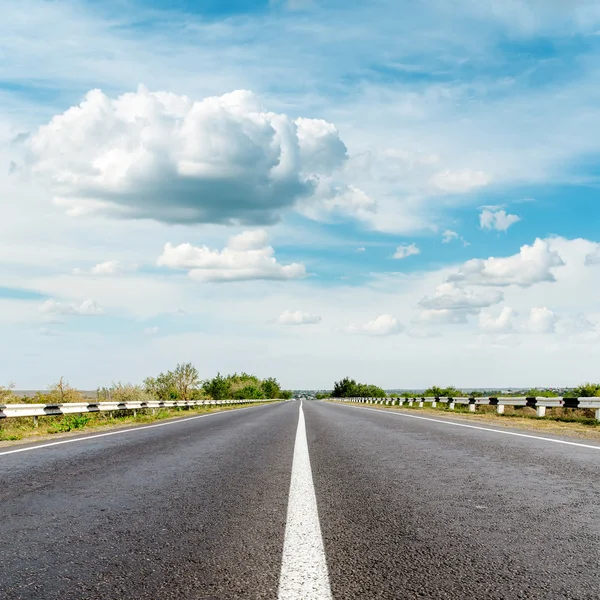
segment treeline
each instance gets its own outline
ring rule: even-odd
[[[290,390],[282,390],[277,380],[272,377],[264,379],[245,373],[224,376],[219,373],[211,379],[202,379],[196,367],[189,363],[181,363],[173,369],[145,379],[142,385],[117,382],[108,387],[97,388],[96,396],[99,401],[115,401],[119,402],[157,400],[169,401],[178,400],[186,401],[193,400],[250,399],[289,399],[294,395]],[[20,397],[12,391],[14,386],[0,387],[0,404],[11,402],[54,404],[74,402],[84,402],[88,399],[80,391],[72,387],[62,376],[59,381],[49,387],[47,391],[37,393],[32,397],[26,396]]]
[[[335,383],[330,397],[342,398],[353,397],[378,397],[382,398],[387,396],[386,392],[381,388],[375,385],[358,383],[353,379],[346,377]]]
[[[405,391],[399,394],[395,393],[388,394],[381,388],[375,385],[358,383],[353,379],[346,377],[335,383],[331,392],[317,394],[316,398],[326,398],[330,397],[339,398],[361,397],[366,398],[403,397],[407,398],[414,397],[496,397],[500,396],[507,397],[515,396],[540,397],[559,397],[555,390],[532,388],[525,392],[513,392],[507,393],[500,390],[479,390],[465,392],[453,386],[446,387],[432,386],[424,391]],[[585,383],[564,393],[564,397],[600,397],[600,383]]]

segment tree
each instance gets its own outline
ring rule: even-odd
[[[261,386],[265,397],[269,399],[275,399],[281,397],[281,391],[280,386],[276,379],[272,377],[262,380]]]
[[[202,384],[204,390],[212,399],[217,400],[226,399],[231,397],[231,383],[229,377],[225,377],[218,373],[213,379],[207,380]]]
[[[333,397],[357,397],[356,391],[357,385],[355,380],[346,377],[341,380],[334,383],[334,388],[331,395]]]
[[[573,397],[595,397],[600,396],[600,384],[596,383],[590,383],[588,382],[577,387],[573,391]]]
[[[61,404],[65,403],[82,402],[84,401],[83,395],[76,389],[70,386],[68,382],[62,376],[59,381],[49,387],[48,393],[44,395],[46,403]]]
[[[12,391],[14,387],[14,383],[10,382],[8,386],[0,386],[0,404],[3,404],[11,402],[13,400],[14,396]]]
[[[233,395],[234,399],[264,399],[265,395],[261,387],[253,384],[251,384],[237,390]]]
[[[449,397],[453,398],[462,396],[462,392],[455,387],[451,386],[445,388],[441,388],[438,386],[433,386],[424,391],[424,397]]]
[[[119,382],[111,384],[110,393],[110,400],[117,402],[145,401],[152,395],[142,386]]]
[[[146,392],[159,400],[166,401],[177,399],[177,390],[175,387],[172,372],[168,371],[167,373],[161,373],[155,378],[149,377],[144,380],[144,387]]]
[[[196,388],[200,382],[198,370],[190,363],[184,363],[182,364],[178,364],[174,371],[171,372],[172,376],[173,387],[176,389],[178,398],[184,401],[190,401],[192,390]]]

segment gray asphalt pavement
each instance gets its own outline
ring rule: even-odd
[[[600,450],[398,416],[389,412],[318,402],[303,403],[317,507],[333,598],[542,599],[598,600],[600,594]],[[170,425],[7,455],[0,454],[0,599],[141,598],[166,599],[277,598],[299,403],[290,402],[223,413]]]

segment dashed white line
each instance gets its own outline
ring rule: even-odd
[[[388,415],[411,418],[445,424],[452,426],[468,428],[509,435],[545,441],[560,444],[576,446],[596,450],[600,450],[600,446],[579,443],[526,434],[466,424],[453,422],[427,417],[409,414],[401,412],[388,412],[383,409],[378,409],[359,406],[351,407],[347,405],[338,404],[338,406],[345,406],[348,408],[358,408]]]
[[[319,520],[308,447],[303,409],[300,403],[298,424],[295,442],[284,544],[278,596],[278,600],[331,600],[332,598],[324,548]]]
[[[0,452],[1,456],[30,451],[65,444],[78,442],[102,437],[118,435],[138,431],[154,428],[180,424],[181,423],[211,416],[221,415],[237,411],[237,412],[260,407],[246,407],[225,411],[220,411],[212,413],[190,417],[185,417],[178,420],[143,426],[138,426],[131,428],[118,430],[105,433],[98,433],[87,436],[47,443]]]

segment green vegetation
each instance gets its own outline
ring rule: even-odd
[[[574,389],[572,393],[574,397],[596,397],[600,396],[600,383],[586,383],[581,385]]]
[[[205,394],[212,399],[225,399],[229,398],[234,399],[287,399],[292,397],[292,391],[283,391],[275,378],[269,378],[262,380],[255,376],[245,373],[223,376],[219,373],[213,378],[203,382],[202,387]]]
[[[121,402],[159,400],[164,401],[174,401],[238,399],[290,399],[294,393],[282,389],[276,378],[270,377],[264,379],[245,373],[224,376],[219,373],[211,379],[202,380],[196,367],[189,363],[180,363],[172,370],[160,373],[155,377],[147,377],[141,385],[119,382],[107,387],[97,388],[96,399],[100,401],[112,401]],[[80,391],[72,387],[65,378],[61,377],[57,383],[53,384],[44,392],[38,392],[32,397],[20,397],[13,393],[14,384],[0,388],[0,404],[12,402],[25,403],[56,404],[83,402],[87,400]]]
[[[459,397],[464,395],[463,392],[452,386],[444,388],[441,388],[437,386],[433,386],[424,391],[424,397]]]
[[[355,380],[346,377],[338,382],[335,382],[331,397],[343,398],[350,397],[373,397],[382,398],[387,397],[386,392],[381,388],[374,385],[357,383]]]

